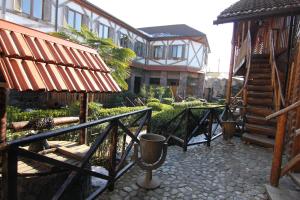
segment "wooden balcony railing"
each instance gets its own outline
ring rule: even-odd
[[[284,146],[284,141],[286,129],[287,117],[287,113],[296,109],[300,106],[300,101],[297,102],[289,106],[270,115],[266,117],[267,120],[274,119],[272,118],[278,117],[277,124],[277,129],[275,139],[274,151],[273,156],[271,172],[270,179],[270,184],[277,187],[278,186],[280,177],[282,176],[291,169],[292,169],[295,164],[296,164],[295,159],[300,161],[300,156],[296,156],[296,157],[286,164],[286,166],[282,168],[282,158]]]
[[[3,198],[13,200],[17,199],[18,189],[18,159],[23,158],[32,160],[62,169],[71,171],[62,185],[52,198],[53,199],[60,199],[65,192],[71,185],[77,177],[82,174],[97,177],[108,181],[105,187],[100,187],[92,192],[87,199],[93,199],[100,194],[107,188],[113,189],[115,181],[120,177],[135,164],[134,161],[130,161],[127,165],[125,162],[135,142],[139,143],[138,136],[145,125],[149,131],[152,109],[145,109],[142,110],[88,122],[73,126],[42,133],[24,138],[1,144],[0,149],[3,157],[2,170],[2,179],[4,188],[2,188]],[[72,164],[48,157],[45,155],[33,152],[24,148],[32,143],[59,136],[75,133],[81,130],[95,127],[100,125],[105,126],[106,127],[102,133],[97,133],[93,142],[88,150],[78,164]],[[107,138],[109,142],[109,174],[107,175],[93,171],[88,167],[87,167],[96,151]],[[124,151],[122,151],[120,160],[117,164],[116,160],[118,151],[117,146],[118,138],[125,135],[125,136],[129,136],[132,140],[127,146],[123,146]],[[125,123],[123,120],[133,116],[133,122],[129,124]],[[128,128],[133,127],[137,127],[134,133]]]

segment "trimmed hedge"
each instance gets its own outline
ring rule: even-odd
[[[194,100],[196,101],[185,102],[173,103],[172,106],[176,109],[181,108],[196,107],[205,105],[202,103],[204,102],[202,102],[198,100]]]
[[[188,102],[195,101],[198,100],[194,97],[187,97],[186,100]]]
[[[156,98],[149,98],[148,100],[147,98],[147,103],[152,103],[153,102],[160,103],[160,100]]]
[[[170,105],[172,105],[173,102],[174,104],[174,99],[172,98],[163,98],[162,101],[162,103]]]
[[[174,108],[170,105],[160,103],[156,102],[151,102],[147,104],[147,106],[152,108],[154,112],[155,111],[157,111],[170,110]]]

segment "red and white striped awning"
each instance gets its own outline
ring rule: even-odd
[[[65,91],[70,92],[119,92],[121,90],[110,74],[110,71],[97,52],[97,51],[91,48],[58,38],[51,36],[47,34],[6,21],[0,19],[0,82],[5,81],[7,89],[16,89],[19,91],[54,91],[61,92]]]

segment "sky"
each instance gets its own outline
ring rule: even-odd
[[[200,0],[152,0],[150,1],[144,0],[87,0],[130,25],[136,28],[152,26],[179,24],[186,24],[206,34],[207,35],[211,50],[209,57],[207,71],[214,71],[227,72],[229,68],[231,47],[232,27],[232,23],[218,25],[213,25],[213,22],[222,11],[234,3],[239,0],[210,0],[206,1]]]

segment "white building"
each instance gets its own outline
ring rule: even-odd
[[[191,96],[202,96],[205,75],[204,70],[207,64],[207,55],[209,52],[209,45],[205,34],[184,24],[152,27],[137,29],[92,4],[85,0],[1,0],[2,18],[9,21],[46,32],[61,31],[69,25],[76,29],[80,29],[81,25],[86,25],[93,31],[103,38],[110,38],[119,46],[131,48],[136,52],[137,56],[135,60],[132,64],[132,73],[129,81],[129,87],[131,91],[138,93],[142,84],[148,85],[150,84],[154,85],[171,86],[174,93],[182,97]]]

